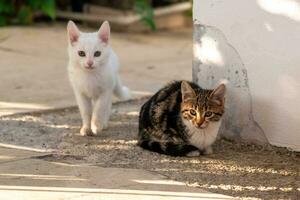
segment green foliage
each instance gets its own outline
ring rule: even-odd
[[[32,23],[32,12],[30,7],[26,5],[22,5],[19,11],[18,10],[17,19],[17,23],[24,24],[28,24]]]
[[[13,7],[11,2],[7,0],[4,0],[0,1],[0,26],[3,26],[7,24],[7,19],[6,21],[5,15],[6,15],[12,12],[13,11]]]
[[[187,16],[191,17],[192,19],[193,15],[193,8],[191,7],[192,8],[187,11]],[[189,1],[191,4],[192,6],[193,4],[193,0],[189,0]]]
[[[52,19],[55,19],[55,0],[43,0],[41,4],[41,11]]]
[[[11,24],[29,24],[33,22],[33,17],[36,12],[40,12],[51,18],[53,21],[55,18],[55,0],[17,0],[13,1],[9,0],[0,0],[0,26],[3,26]]]
[[[149,1],[143,0],[136,0],[135,3],[134,8],[137,14],[139,14],[141,16],[141,20],[147,25],[154,31],[156,30],[156,26],[154,20],[153,8],[152,8],[148,2]]]

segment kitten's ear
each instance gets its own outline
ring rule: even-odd
[[[187,102],[187,101],[195,99],[196,97],[195,91],[194,91],[188,82],[184,81],[183,82],[182,80],[181,85],[182,100],[183,102]]]
[[[225,98],[225,94],[226,88],[224,84],[220,84],[217,88],[216,87],[210,95],[209,98],[210,100],[218,105],[223,105],[224,103]]]
[[[72,43],[77,42],[80,34],[80,32],[76,25],[73,21],[70,20],[67,25],[68,37],[71,44],[74,44]]]
[[[110,34],[110,26],[108,21],[104,21],[101,26],[98,32],[98,35],[101,41],[107,44],[109,42]]]

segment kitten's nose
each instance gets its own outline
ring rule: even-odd
[[[87,61],[85,68],[89,69],[93,69],[93,63],[94,65],[93,61],[89,60],[90,61]]]
[[[91,60],[87,61],[87,65],[90,67],[92,67],[93,63],[93,61],[89,61]]]

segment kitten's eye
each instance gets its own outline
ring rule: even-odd
[[[98,57],[102,54],[101,53],[100,51],[96,51],[94,54],[94,57]]]
[[[205,114],[205,117],[210,117],[214,114],[210,111],[207,111]]]
[[[196,111],[194,109],[190,109],[190,114],[194,116],[196,115]]]
[[[78,55],[81,57],[85,57],[86,55],[84,51],[78,51]]]

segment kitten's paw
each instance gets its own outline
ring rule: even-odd
[[[198,150],[193,151],[190,152],[185,156],[190,157],[197,157],[201,155],[200,151]]]
[[[95,135],[99,135],[101,133],[103,129],[107,128],[107,124],[99,125],[101,124],[93,124],[91,125],[92,133]]]
[[[88,127],[82,127],[80,130],[80,135],[83,136],[92,136],[93,134],[92,130]]]
[[[213,150],[211,146],[207,147],[204,151],[204,155],[209,155],[213,153]]]
[[[129,88],[125,86],[123,86],[122,89],[122,93],[120,97],[121,100],[127,100],[131,98],[131,92]]]

